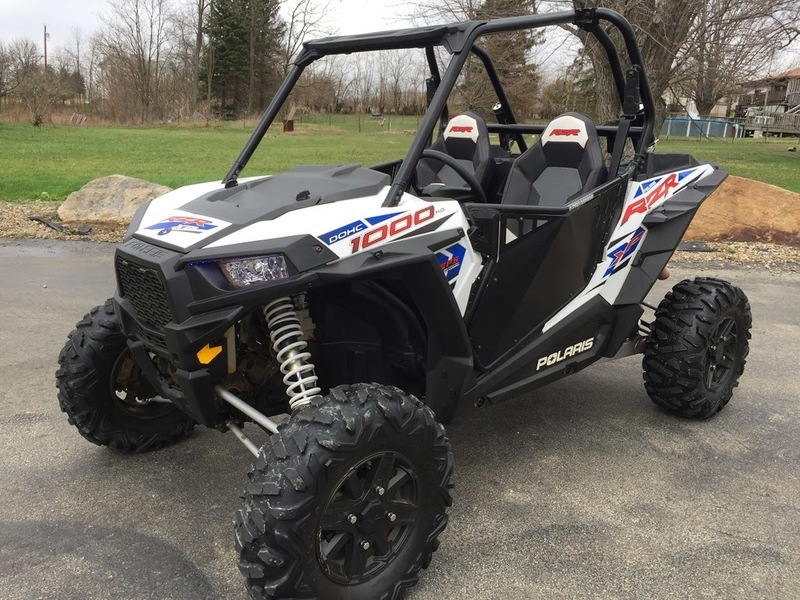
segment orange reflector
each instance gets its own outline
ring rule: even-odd
[[[212,347],[208,344],[197,352],[197,357],[200,363],[204,365],[210,364],[216,356],[218,356],[222,351],[222,346],[216,346]]]

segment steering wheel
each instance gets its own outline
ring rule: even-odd
[[[484,191],[474,174],[468,170],[454,158],[443,152],[427,148],[421,154],[420,159],[425,158],[438,161],[452,168],[458,176],[462,178],[468,186],[471,193],[480,201],[486,203],[487,199]],[[422,189],[418,187],[416,179],[416,169],[415,174],[412,180],[411,184],[418,195],[422,193]],[[449,187],[449,189],[455,190],[456,188]]]

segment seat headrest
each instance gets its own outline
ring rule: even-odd
[[[453,138],[469,139],[476,143],[485,127],[485,123],[481,118],[481,124],[479,125],[479,116],[473,113],[467,112],[456,116],[450,119],[444,132],[443,136],[445,140]]]
[[[543,146],[548,143],[577,143],[584,149],[589,139],[589,134],[587,122],[583,116],[576,113],[562,115],[551,121],[541,136],[540,141]]]

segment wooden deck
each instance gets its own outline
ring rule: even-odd
[[[770,136],[782,137],[791,136],[800,136],[800,114],[769,115],[760,115],[748,117],[744,122],[745,135]]]

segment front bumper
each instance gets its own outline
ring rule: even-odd
[[[127,336],[129,346],[144,374],[160,393],[205,426],[215,426],[225,415],[219,413],[212,388],[226,377],[228,349],[225,333],[246,315],[273,299],[296,292],[298,287],[310,286],[310,276],[300,276],[292,266],[292,276],[278,284],[264,284],[236,290],[227,282],[214,261],[205,260],[191,261],[189,255],[156,246],[137,239],[129,239],[117,248],[115,259],[117,289],[114,298],[115,309],[123,332]],[[196,354],[207,345],[223,347],[223,351],[207,364],[202,364]],[[156,356],[170,364],[169,381],[160,373],[153,363]]]

